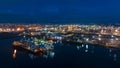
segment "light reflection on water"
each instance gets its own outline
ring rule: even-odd
[[[89,45],[85,45],[81,44],[83,45],[78,45],[76,46],[78,51],[83,49],[85,53],[87,53],[94,54],[95,50],[95,48],[94,50],[95,46]],[[117,61],[117,53],[115,52],[116,50],[111,49],[107,49],[107,52],[106,53],[108,57],[113,58],[114,61]]]
[[[84,44],[78,45],[74,44],[70,44],[62,43],[61,41],[57,41],[54,45],[55,46],[53,51],[49,52],[48,53],[47,55],[41,54],[37,55],[27,52],[23,50],[18,50],[13,48],[11,44],[14,40],[17,40],[15,39],[10,39],[8,40],[0,41],[1,45],[2,44],[6,46],[0,46],[0,48],[2,51],[0,53],[2,53],[1,59],[6,60],[6,57],[9,60],[9,59],[12,61],[5,61],[4,60],[4,64],[12,63],[9,65],[8,66],[14,67],[15,63],[17,65],[16,68],[20,68],[18,67],[22,65],[21,64],[26,67],[35,67],[37,66],[34,66],[33,63],[36,63],[34,64],[38,66],[37,67],[41,67],[39,66],[44,67],[46,65],[50,66],[51,67],[59,67],[54,65],[60,65],[64,67],[65,64],[72,67],[73,68],[75,68],[71,66],[76,66],[78,68],[83,66],[81,65],[92,65],[94,63],[95,65],[99,65],[99,64],[103,65],[108,63],[108,65],[112,65],[114,63],[120,63],[120,50],[118,49],[112,49],[100,46],[87,44],[86,43]],[[38,65],[37,64],[39,63],[42,63]],[[28,61],[25,63],[23,62]],[[9,49],[6,48],[9,47]],[[10,58],[14,57],[13,58],[13,59]],[[37,59],[37,63],[36,61]],[[11,56],[13,57],[10,57]],[[31,61],[32,60],[34,61]],[[53,63],[55,64],[52,64]]]
[[[90,46],[90,44],[86,44],[86,42],[84,45],[84,43],[80,45],[78,44],[79,45],[69,44],[62,43],[62,41],[58,40],[54,42],[53,46],[59,47],[64,46],[62,47],[66,46],[70,46],[74,47],[72,46],[76,47],[76,50],[81,51],[82,51],[82,52],[87,54],[87,53],[91,54],[95,54],[96,50],[97,49],[95,49],[97,45],[96,46],[91,44]],[[55,53],[55,51],[48,51],[47,54],[39,53],[41,54],[37,55],[27,52],[23,50],[18,50],[14,49],[13,54],[13,58],[17,58],[16,54],[17,56],[17,52],[23,52],[20,54],[24,55],[24,53],[28,54],[28,55],[31,59],[40,58],[40,57],[43,58],[50,59],[48,58],[54,59]],[[107,55],[104,55],[110,58],[112,58],[113,61],[117,61],[118,56],[116,52],[117,51],[120,49],[113,49],[115,48],[112,49],[99,46],[97,47],[105,48],[103,49],[107,50],[105,54]],[[57,50],[56,48],[55,50]],[[61,48],[61,50],[62,50],[62,49]],[[66,50],[67,50],[67,49],[66,48]]]
[[[13,54],[12,55],[15,60],[17,57],[20,57],[16,55],[19,54],[23,55],[28,54],[28,57],[31,59],[40,58],[38,57],[43,58],[47,58],[45,59],[50,58],[54,58],[55,52],[51,51],[48,51],[47,54],[42,53],[38,54],[33,54],[29,52],[27,52],[23,50],[24,51],[21,50],[13,49]]]

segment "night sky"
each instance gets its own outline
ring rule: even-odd
[[[120,0],[0,0],[0,22],[36,22],[57,23],[113,23],[120,22]]]

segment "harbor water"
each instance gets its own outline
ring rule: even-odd
[[[100,46],[95,45],[81,44],[83,45],[66,44],[61,42],[54,44],[54,49],[51,55],[49,56],[35,55],[28,52],[22,51],[20,51],[16,50],[16,55],[14,56],[13,54],[15,49],[13,48],[12,43],[13,41],[21,39],[19,38],[13,38],[11,39],[6,39],[0,40],[0,68],[36,68],[34,67],[39,68],[113,68],[120,67],[119,65],[120,63],[120,50],[118,49],[112,49]]]

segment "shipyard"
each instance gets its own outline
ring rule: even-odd
[[[0,31],[1,37],[5,37],[1,35],[5,35],[6,34],[16,36],[32,37],[36,37],[40,39],[47,40],[47,41],[52,40],[54,42],[58,40],[63,41],[61,42],[72,43],[81,43],[79,44],[85,43],[92,44],[96,44],[108,47],[112,47],[119,48],[120,42],[119,43],[120,39],[120,27],[116,26],[108,26],[92,25],[74,25],[76,24],[72,25],[48,25],[32,24],[15,24],[3,25],[4,24],[0,25],[1,26]],[[9,37],[11,36],[6,36]]]

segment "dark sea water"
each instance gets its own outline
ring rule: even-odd
[[[15,40],[19,40],[19,38],[14,38],[12,39],[8,39],[0,40],[0,68],[119,68],[120,66],[120,52],[119,48],[118,50],[113,49],[109,49],[105,47],[98,46],[86,45],[88,44],[80,45],[74,45],[66,44],[62,43],[61,45],[60,43],[53,45],[55,46],[54,51],[55,54],[54,57],[50,57],[46,58],[45,57],[37,56],[33,58],[33,55],[30,54],[26,52],[18,52],[17,50],[16,58],[13,58],[13,49],[14,51],[12,44],[13,41]]]

